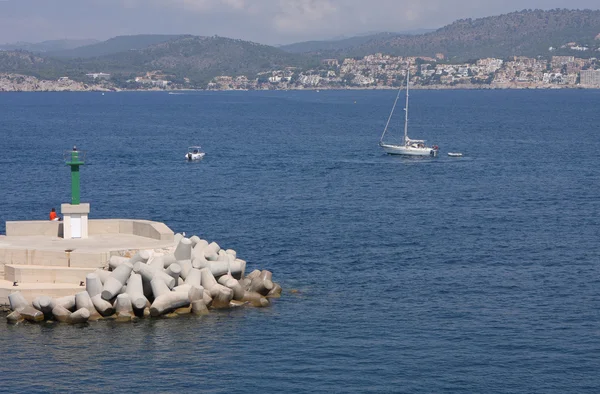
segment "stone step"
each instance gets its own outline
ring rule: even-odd
[[[0,245],[0,263],[11,264],[27,264],[36,265],[59,266],[69,266],[69,253],[58,250],[39,250]]]
[[[23,283],[39,283],[54,284],[58,283],[75,285],[79,285],[82,280],[85,284],[85,279],[87,274],[95,271],[95,268],[80,268],[52,266],[28,265],[21,265],[7,264],[4,268],[4,280],[11,282],[18,282],[19,285]]]
[[[33,249],[14,247],[8,247],[0,245],[0,263],[8,264],[21,265],[55,266],[70,267],[97,268],[105,266],[111,255],[111,251],[91,250],[73,250],[69,249],[65,250],[49,250]]]
[[[13,281],[0,280],[0,305],[9,305],[8,295],[19,290],[28,302],[32,302],[34,298],[40,295],[45,295],[54,298],[62,297],[72,295],[85,290],[85,286],[81,286],[73,284],[57,283],[20,283],[16,286],[13,286]]]

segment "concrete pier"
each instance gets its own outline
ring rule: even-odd
[[[0,267],[4,280],[0,280],[0,305],[10,305],[13,311],[6,321],[15,325],[25,321],[34,323],[51,320],[73,324],[91,322],[105,318],[130,321],[145,317],[166,315],[170,317],[191,313],[202,315],[213,309],[224,309],[246,305],[261,307],[270,306],[270,299],[281,295],[281,286],[274,282],[269,270],[255,270],[245,277],[246,261],[239,259],[234,249],[223,249],[215,242],[209,242],[198,237],[175,236],[163,223],[120,219],[88,220],[88,238],[66,239],[61,236],[61,222],[7,222],[7,236],[0,236]]]
[[[88,274],[107,267],[111,256],[125,256],[130,253],[131,257],[141,250],[153,250],[173,247],[174,232],[164,224],[145,220],[121,219],[89,219],[88,224],[88,238],[63,239],[63,223],[56,221],[6,221],[6,235],[0,235],[0,305],[8,305],[8,295],[15,291],[20,291],[27,301],[32,302],[36,296],[45,295],[54,298],[75,294],[81,290],[81,282],[85,283]]]

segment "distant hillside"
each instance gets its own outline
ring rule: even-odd
[[[56,51],[69,50],[80,47],[97,43],[99,40],[89,39],[83,39],[77,40],[65,39],[63,40],[50,40],[37,43],[20,42],[0,45],[0,50],[11,51],[20,50],[43,53]]]
[[[339,39],[318,41],[309,41],[280,46],[278,48],[291,53],[305,53],[325,51],[334,51],[343,50],[366,44],[374,40],[381,39],[388,39],[400,35],[414,35],[427,33],[433,31],[429,29],[421,29],[413,31],[396,33],[387,32],[375,33]]]
[[[180,38],[183,35],[132,35],[128,36],[118,36],[102,42],[97,42],[93,44],[80,47],[68,50],[59,50],[47,53],[51,56],[65,58],[90,58],[113,54],[127,51],[144,49],[156,44]]]
[[[600,11],[584,10],[565,10],[557,9],[548,11],[538,10],[528,10],[478,19],[463,19],[430,33],[415,36],[405,35],[394,35],[377,37],[350,48],[318,52],[322,57],[330,57],[363,56],[379,52],[399,56],[433,56],[437,53],[442,53],[449,59],[462,60],[487,57],[506,57],[516,55],[528,56],[549,55],[548,47],[559,48],[567,43],[590,44],[600,32]],[[563,55],[569,50],[559,50]],[[587,54],[572,52],[580,56]],[[595,56],[592,52],[587,56]]]
[[[277,48],[245,41],[214,36],[210,37],[185,36],[180,38],[157,44],[141,50],[132,50],[94,58],[82,59],[75,59],[65,62],[67,75],[75,75],[82,70],[115,74],[128,75],[150,71],[159,70],[177,80],[181,80],[185,77],[198,84],[205,84],[212,78],[219,75],[246,75],[250,76],[262,71],[273,69],[279,69],[289,66],[303,67],[319,63],[318,59],[308,56],[291,54]]]
[[[46,79],[56,79],[63,76],[66,69],[66,64],[58,60],[43,57],[39,55],[28,52],[20,51],[0,51],[0,73],[13,73],[29,75]]]

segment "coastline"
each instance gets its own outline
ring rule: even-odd
[[[207,89],[177,88],[167,89],[157,88],[123,89],[103,84],[91,84],[70,80],[61,80],[57,81],[47,80],[40,80],[35,77],[17,74],[0,74],[0,93],[13,92],[161,92],[212,91],[218,92],[229,91],[284,91],[357,90],[396,90],[400,87],[392,86],[316,86],[307,87],[301,86],[282,89],[234,89],[230,88],[224,89],[217,89],[213,88]],[[473,84],[462,84],[448,85],[444,84],[432,85],[412,85],[410,89],[419,90],[551,90],[574,89],[600,89],[600,86],[589,86],[578,84],[574,85],[564,84],[542,84],[510,82],[511,83]]]

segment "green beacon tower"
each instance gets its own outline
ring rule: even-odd
[[[85,151],[79,151],[75,145],[71,151],[67,151],[64,156],[65,164],[71,167],[71,200],[70,204],[61,204],[61,212],[63,215],[63,238],[68,239],[88,238],[88,217],[90,210],[90,203],[80,203],[80,166],[84,165],[85,157]]]
[[[72,193],[71,202],[72,205],[80,205],[80,174],[79,169],[80,165],[84,165],[83,157],[80,157],[80,154],[75,145],[70,153],[70,157],[67,157],[66,164],[71,167],[71,195]]]

